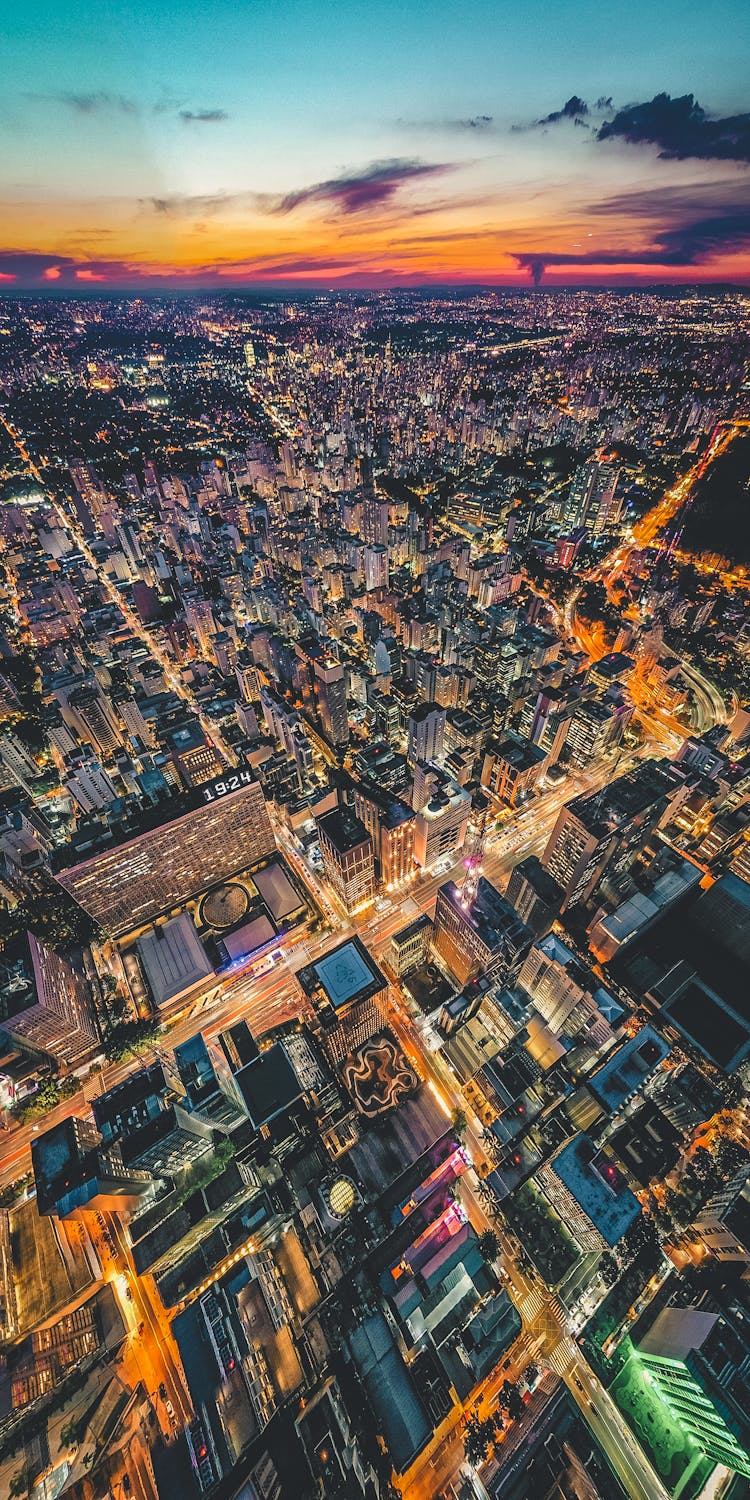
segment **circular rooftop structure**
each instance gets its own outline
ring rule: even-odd
[[[245,914],[250,904],[250,898],[243,886],[236,882],[226,882],[207,893],[202,900],[200,910],[202,920],[209,926],[219,929],[225,929],[234,926]]]
[[[324,1193],[327,1210],[333,1218],[342,1220],[348,1216],[354,1207],[357,1199],[357,1189],[352,1179],[345,1175],[341,1175],[336,1178],[325,1188]]]

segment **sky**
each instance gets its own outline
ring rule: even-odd
[[[44,0],[0,0],[0,292],[26,288],[377,287],[421,285],[750,282],[750,3],[738,0],[431,0]]]

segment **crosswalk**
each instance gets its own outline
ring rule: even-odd
[[[559,1301],[546,1290],[536,1287],[532,1287],[517,1304],[519,1310],[525,1322],[529,1324],[542,1315],[552,1323],[564,1328],[564,1313]]]
[[[566,1338],[560,1338],[555,1345],[546,1347],[544,1356],[545,1362],[557,1375],[563,1376],[568,1372],[571,1362],[571,1352]]]

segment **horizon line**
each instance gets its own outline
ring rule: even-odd
[[[181,283],[142,286],[137,284],[79,285],[0,286],[0,302],[31,296],[55,300],[107,298],[112,295],[134,298],[169,296],[203,296],[212,293],[219,297],[243,295],[284,296],[292,295],[315,296],[388,296],[394,293],[471,295],[476,293],[544,295],[571,292],[605,293],[661,290],[672,292],[750,292],[750,276],[745,279],[703,281],[623,280],[587,282],[502,283],[481,281],[467,282],[423,282],[361,285],[300,282],[244,282],[218,286],[214,283],[185,285]]]

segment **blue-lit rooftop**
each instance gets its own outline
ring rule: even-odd
[[[577,1202],[608,1245],[613,1246],[619,1241],[641,1213],[640,1204],[627,1185],[623,1174],[614,1163],[597,1151],[592,1141],[586,1135],[579,1135],[565,1146],[553,1160],[552,1169]]]

